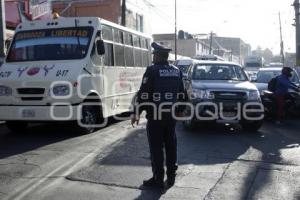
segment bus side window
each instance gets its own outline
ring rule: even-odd
[[[149,59],[147,45],[146,46],[147,42],[146,39],[142,37],[140,37],[141,46],[142,50],[142,67],[147,67],[149,64]]]
[[[121,44],[124,44],[124,33],[121,31],[119,31],[119,40]]]
[[[123,35],[124,37],[124,43],[126,44],[125,49],[125,62],[126,66],[131,67],[135,66],[134,65],[133,47],[132,35],[130,33],[126,32],[125,31]]]
[[[113,34],[112,27],[106,25],[102,25],[102,38],[105,40],[113,41]]]
[[[134,60],[133,51],[133,47],[125,47],[125,60],[126,66],[133,67],[134,65]]]
[[[120,43],[119,30],[114,28],[113,30],[114,40],[115,43]]]
[[[104,63],[105,66],[114,66],[114,59],[113,44],[105,42],[104,44],[105,46]]]
[[[142,50],[140,48],[140,44],[139,37],[135,35],[133,36],[134,48],[134,63],[136,67],[142,67],[143,63],[142,65]]]
[[[114,47],[115,45],[115,56],[116,66],[125,66],[125,60],[124,56],[125,52],[124,46],[119,44],[115,44]]]

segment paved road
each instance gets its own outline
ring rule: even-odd
[[[300,147],[300,135],[299,130],[300,124],[297,120],[289,121],[279,126],[267,121],[259,133],[245,133],[237,127],[213,126],[201,126],[193,131],[186,131],[179,123],[177,127],[178,137],[179,170],[175,186],[165,191],[147,190],[141,186],[142,180],[151,176],[148,147],[145,130],[145,119],[138,128],[133,128],[129,125],[129,121],[116,122],[90,135],[76,135],[62,125],[51,124],[47,125],[35,125],[20,135],[11,134],[5,127],[0,125],[0,199],[120,199],[276,199],[300,199]]]

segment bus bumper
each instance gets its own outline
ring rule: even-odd
[[[79,109],[78,105],[68,105],[46,106],[8,106],[0,105],[0,121],[55,121],[66,121],[77,120],[78,118],[77,114]]]

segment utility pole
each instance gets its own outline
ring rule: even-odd
[[[212,47],[213,37],[213,33],[211,30],[210,37],[210,43],[209,50],[209,54],[212,54]]]
[[[3,58],[5,57],[5,53],[6,49],[5,44],[6,35],[5,34],[6,30],[5,17],[5,13],[4,0],[0,0],[0,64],[2,59]]]
[[[174,36],[175,44],[175,60],[177,60],[177,0],[175,0],[175,32]]]
[[[295,0],[293,5],[295,10],[295,18],[296,34],[296,66],[300,66],[300,29],[299,14],[300,14],[299,11],[299,0]]]
[[[122,0],[121,11],[121,25],[126,26],[126,0]]]
[[[280,11],[279,14],[279,18],[280,32],[280,52],[282,64],[284,65],[285,60],[284,56],[285,58],[284,51],[284,46],[282,34],[282,29],[281,20]]]

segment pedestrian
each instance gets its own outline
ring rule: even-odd
[[[276,103],[277,112],[276,113],[276,122],[277,124],[281,124],[284,116],[285,110],[285,106],[286,100],[288,97],[288,90],[291,89],[295,90],[295,91],[299,92],[299,87],[290,81],[290,79],[288,79],[292,77],[292,68],[288,67],[283,67],[283,68],[280,75],[275,78],[275,86],[274,95]]]
[[[137,99],[134,113],[131,117],[131,121],[132,125],[139,122],[140,115],[143,110],[146,110],[147,126],[147,133],[151,157],[151,161],[153,177],[143,182],[143,186],[150,187],[163,188],[165,172],[164,167],[164,149],[165,147],[166,159],[166,165],[167,185],[170,187],[174,185],[177,167],[177,140],[175,130],[176,121],[172,113],[172,105],[177,102],[183,102],[187,99],[183,84],[181,71],[176,67],[168,63],[168,58],[170,49],[156,43],[152,43],[153,51],[153,65],[147,67],[146,71],[143,77],[140,89],[137,95]],[[180,106],[176,107],[176,116],[183,116],[183,112],[186,106]],[[152,106],[140,106],[144,103],[152,103]]]
[[[60,17],[59,13],[54,10],[52,12],[52,18],[54,19],[58,19]]]

